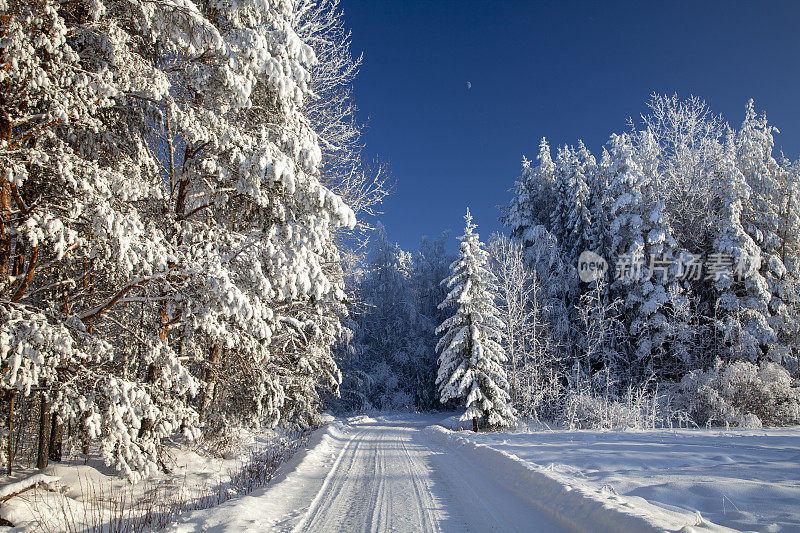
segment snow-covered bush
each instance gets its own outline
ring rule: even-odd
[[[555,420],[562,426],[569,429],[611,429],[622,428],[651,429],[670,426],[673,421],[673,412],[670,407],[667,397],[644,387],[634,388],[630,387],[620,399],[589,388],[582,390],[576,389],[567,391],[562,401],[562,409]]]
[[[615,393],[602,385],[597,379],[571,386],[564,392],[556,419],[562,426],[570,429],[653,428],[691,425],[696,426],[731,426],[747,428],[759,428],[763,426],[786,426],[800,423],[800,387],[784,367],[766,360],[759,365],[746,361],[736,361],[726,364],[718,360],[715,366],[706,371],[698,370],[688,373],[679,384],[662,384],[660,389],[653,383],[637,387],[629,386],[626,390]]]
[[[765,361],[758,365],[745,361],[736,361],[726,364],[718,360],[714,367],[706,371],[699,370],[688,373],[680,383],[677,406],[687,412],[698,425],[731,425],[739,427],[786,426],[800,423],[800,387],[783,367],[771,361]]]
[[[562,426],[571,429],[590,429],[610,427],[607,418],[608,410],[608,406],[601,397],[582,391],[575,391],[567,394],[564,400],[564,407],[560,417],[560,422]]]

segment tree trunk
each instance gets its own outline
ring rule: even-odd
[[[8,432],[7,441],[7,475],[12,476],[13,454],[13,427],[14,413],[15,391],[9,391],[8,415],[7,428]]]
[[[52,422],[49,443],[49,460],[53,462],[61,462],[62,458],[62,444],[64,429],[63,424],[59,422],[58,417],[52,417]]]
[[[477,433],[479,428],[478,427],[478,419],[477,417],[473,417],[472,419],[473,425],[473,431]]]
[[[222,348],[222,344],[218,343],[211,348],[209,361],[209,365],[205,370],[205,378],[206,384],[203,390],[200,409],[200,425],[204,424],[206,420],[207,414],[215,394],[217,369],[221,360]]]
[[[151,431],[155,424],[155,421],[149,418],[143,418],[141,422],[140,428],[136,438],[141,438]],[[158,366],[154,363],[150,363],[147,373],[146,380],[147,383],[153,383],[156,381],[156,377],[158,373]]]
[[[149,418],[143,418],[141,422],[140,428],[137,435],[137,438],[142,438],[150,432],[154,426],[154,421]]]
[[[84,465],[88,461],[88,457],[90,449],[90,440],[86,430],[86,423],[89,418],[89,413],[84,413],[81,417],[81,423],[80,423],[77,431],[79,431],[82,445],[82,452],[84,455],[85,462]]]
[[[50,441],[49,435],[51,419],[50,410],[50,402],[46,400],[45,392],[40,392],[40,414],[38,438],[37,470],[46,468],[48,464],[49,448]]]
[[[10,225],[11,219],[11,182],[2,177],[0,180],[0,281],[7,283],[9,280],[9,270],[11,258],[11,237],[6,229]],[[13,130],[13,126],[10,118],[5,111],[0,111],[0,136],[7,144],[11,144],[11,137]]]

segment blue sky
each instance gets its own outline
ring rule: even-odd
[[[652,92],[699,95],[736,127],[741,123],[745,102],[751,97],[781,131],[775,143],[794,159],[800,151],[800,1],[762,1],[522,2],[341,0],[353,37],[353,51],[364,54],[364,62],[354,90],[361,117],[370,124],[365,138],[368,156],[390,161],[397,185],[395,193],[384,202],[382,219],[390,238],[406,249],[415,250],[421,235],[436,235],[449,228],[454,236],[461,233],[465,208],[469,206],[483,238],[500,229],[498,205],[507,203],[523,155],[535,158],[539,139],[545,135],[553,144],[574,143],[580,138],[596,154],[611,132],[621,132],[628,118],[643,113],[645,100]]]

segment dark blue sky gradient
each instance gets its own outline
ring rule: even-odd
[[[628,117],[638,117],[652,92],[699,95],[738,129],[746,101],[751,97],[781,131],[775,143],[794,159],[800,155],[800,1],[758,1],[520,2],[343,0],[342,5],[353,36],[353,50],[365,56],[355,89],[362,120],[368,119],[367,156],[390,161],[397,184],[396,192],[384,203],[382,219],[390,238],[408,250],[415,250],[422,234],[433,236],[449,228],[454,236],[461,232],[465,207],[470,206],[483,239],[500,228],[497,205],[506,204],[523,155],[535,158],[540,137],[546,136],[553,146],[582,139],[596,155],[611,133],[624,131]]]

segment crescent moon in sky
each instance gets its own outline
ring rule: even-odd
[[[468,90],[471,89],[472,84],[470,83],[472,82],[467,81],[466,83],[466,87]]]

